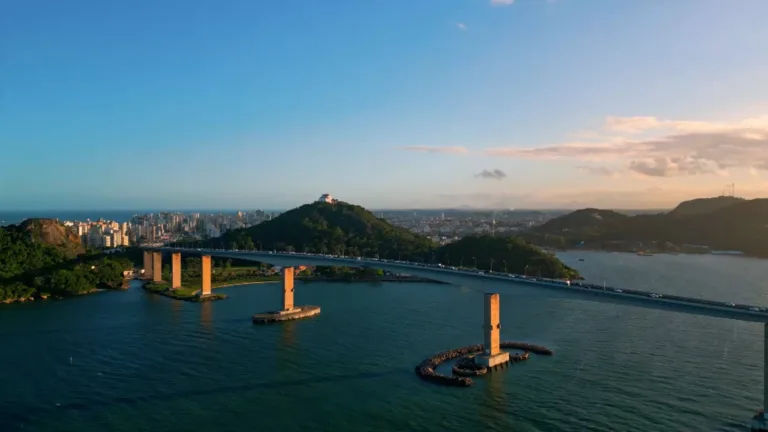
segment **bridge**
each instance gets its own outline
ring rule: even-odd
[[[270,251],[246,251],[199,248],[155,247],[145,248],[144,263],[145,275],[156,281],[161,281],[162,253],[169,253],[172,257],[172,288],[181,288],[181,253],[202,255],[202,286],[201,295],[211,295],[211,256],[255,261],[282,267],[283,310],[287,311],[293,308],[294,289],[293,268],[300,266],[326,266],[367,267],[400,274],[405,274],[455,285],[472,287],[491,293],[502,287],[508,292],[519,294],[534,294],[549,292],[558,297],[636,307],[751,322],[763,323],[764,332],[764,412],[768,411],[768,331],[768,309],[764,307],[680,296],[648,291],[622,289],[572,281],[566,281],[495,272],[486,272],[481,270],[395,260],[291,252],[281,253]],[[498,340],[498,326],[488,327],[486,340]],[[768,418],[759,415],[760,424],[752,430],[768,430]],[[498,301],[496,301],[494,316],[498,317]],[[486,304],[486,315],[493,312]],[[491,347],[489,352],[498,351],[498,347]]]

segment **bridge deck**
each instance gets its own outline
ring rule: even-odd
[[[644,291],[623,289],[585,284],[580,286],[576,283],[569,284],[565,282],[538,278],[525,278],[521,276],[498,273],[488,274],[472,270],[466,270],[390,260],[364,259],[297,253],[277,253],[258,251],[241,251],[160,247],[151,249],[172,252],[182,252],[257,261],[280,266],[316,265],[362,267],[369,267],[394,272],[404,273],[457,285],[475,286],[496,290],[501,287],[513,289],[517,292],[537,292],[548,291],[560,296],[595,302],[617,304],[705,316],[754,322],[768,323],[768,312],[766,308],[750,305],[737,304]]]

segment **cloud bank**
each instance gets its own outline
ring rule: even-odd
[[[749,118],[730,123],[722,122],[678,121],[661,120],[654,117],[608,117],[594,141],[569,143],[541,147],[521,148],[489,148],[484,153],[491,156],[532,159],[568,159],[593,162],[591,166],[577,166],[581,170],[600,175],[607,175],[617,170],[622,170],[648,177],[672,177],[714,174],[725,175],[729,169],[742,169],[754,171],[768,170],[768,116]]]

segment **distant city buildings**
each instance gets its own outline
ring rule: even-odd
[[[250,227],[272,219],[281,213],[256,210],[212,214],[198,213],[164,212],[135,215],[129,220],[121,223],[100,219],[96,221],[70,221],[64,222],[81,240],[82,244],[91,249],[115,248],[137,244],[159,244],[172,242],[202,240],[218,237],[231,230]],[[507,235],[545,222],[564,213],[563,211],[489,210],[431,210],[403,211],[378,211],[376,215],[394,225],[428,237],[440,244],[446,244],[471,234]],[[323,194],[315,202],[336,203],[336,199],[330,194]]]
[[[82,245],[90,249],[116,248],[136,244],[151,244],[187,240],[200,240],[217,237],[230,230],[249,227],[274,217],[279,213],[268,213],[262,210],[248,212],[240,211],[233,214],[220,213],[216,214],[165,212],[135,215],[130,220],[122,223],[100,219],[96,221],[67,221],[63,224],[68,227],[80,238]]]

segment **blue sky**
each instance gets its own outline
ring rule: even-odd
[[[505,207],[661,207],[688,197],[717,195],[726,183],[737,183],[737,194],[750,197],[768,194],[768,25],[768,2],[761,0],[626,0],[519,0],[507,5],[484,0],[247,0],[238,1],[178,0],[118,2],[29,0],[7,2],[0,19],[0,210],[106,208],[284,208],[311,201],[324,192],[372,208],[405,208],[462,205]]]

